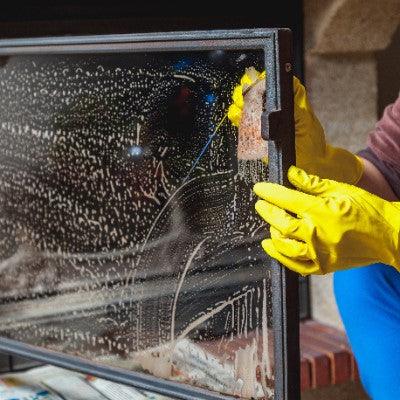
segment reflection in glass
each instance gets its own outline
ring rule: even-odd
[[[261,52],[218,51],[178,53],[139,53],[16,56],[5,59],[0,70],[0,335],[27,343],[93,360],[246,398],[273,398],[273,374],[271,326],[271,291],[265,255],[260,248],[263,226],[253,210],[254,199],[251,189],[254,182],[268,179],[266,167],[259,158],[266,152],[253,144],[256,132],[242,128],[240,135],[227,119],[215,130],[226,113],[233,87],[248,66],[263,68]]]

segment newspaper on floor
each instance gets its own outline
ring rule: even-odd
[[[112,382],[99,378],[78,373],[53,366],[41,366],[22,372],[14,372],[0,375],[0,400],[172,400],[171,398]]]

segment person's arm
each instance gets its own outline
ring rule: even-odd
[[[360,179],[357,184],[357,186],[368,191],[369,192],[379,196],[385,200],[394,201],[398,201],[398,198],[391,188],[383,174],[378,170],[373,163],[361,157],[364,164],[364,170],[362,175]]]
[[[385,108],[382,118],[377,123],[374,130],[369,134],[368,141],[368,147],[357,154],[364,159],[365,169],[363,175],[358,183],[359,186],[388,200],[396,200],[400,198],[400,96],[396,101]]]

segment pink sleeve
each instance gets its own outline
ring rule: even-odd
[[[392,165],[396,170],[400,171],[400,95],[396,101],[385,108],[383,116],[377,123],[374,130],[370,133],[368,139],[368,147],[382,160]]]

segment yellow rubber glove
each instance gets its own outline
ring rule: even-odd
[[[241,116],[244,105],[244,98],[243,93],[251,86],[261,80],[265,79],[266,75],[266,71],[259,72],[253,68],[248,68],[240,80],[240,84],[235,87],[232,96],[233,103],[229,106],[228,111],[228,117],[234,126],[238,127],[241,119]]]
[[[289,180],[300,192],[274,183],[261,182],[254,185],[254,191],[262,200],[258,200],[255,207],[260,216],[270,225],[271,239],[267,239],[262,242],[263,249],[271,256],[290,269],[303,275],[314,274],[322,274],[377,262],[381,262],[391,265],[400,271],[400,250],[399,245],[400,223],[400,202],[389,202],[355,186],[313,176],[292,165],[288,173]]]
[[[361,177],[363,172],[363,162],[359,157],[344,149],[334,147],[326,143],[324,131],[319,121],[316,117],[308,100],[305,88],[295,76],[293,80],[294,96],[295,137],[296,155],[296,164],[301,168],[305,169],[308,173],[315,174],[324,178],[332,179],[343,182],[353,184],[357,183]],[[228,117],[235,126],[239,125],[244,103],[243,91],[257,79],[265,79],[265,71],[255,76],[249,76],[247,71],[243,76],[239,85],[236,86],[233,92],[232,97],[233,102],[228,109]]]

